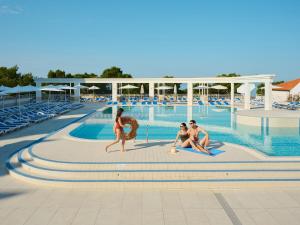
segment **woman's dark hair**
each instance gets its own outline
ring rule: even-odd
[[[187,128],[187,127],[186,123],[181,123],[181,126],[185,128],[186,130]]]
[[[115,122],[118,122],[119,116],[120,118],[124,110],[123,108],[119,108],[117,111],[117,113],[116,117]]]

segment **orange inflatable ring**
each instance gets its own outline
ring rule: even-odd
[[[122,117],[122,122],[124,125],[129,124],[131,128],[131,130],[127,133],[125,133],[126,140],[130,140],[135,138],[137,135],[137,130],[139,126],[139,125],[136,119],[132,117],[126,116],[124,117]]]

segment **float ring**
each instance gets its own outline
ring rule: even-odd
[[[127,133],[125,133],[125,139],[128,140],[134,139],[137,135],[137,130],[139,126],[139,125],[136,119],[132,117],[126,116],[124,117],[122,117],[122,122],[124,125],[129,124],[131,128],[131,130]]]

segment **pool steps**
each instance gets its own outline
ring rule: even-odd
[[[224,186],[228,186],[235,187],[261,184],[265,185],[284,184],[300,185],[300,161],[288,162],[290,161],[265,161],[223,162],[121,162],[84,162],[65,162],[49,160],[34,154],[30,148],[25,148],[12,156],[6,165],[10,174],[18,179],[39,185],[76,188],[80,187],[84,188],[97,187],[103,188],[108,187],[169,187],[167,188],[215,186],[217,184]]]

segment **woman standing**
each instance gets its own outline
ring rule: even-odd
[[[121,152],[125,152],[125,147],[124,149],[125,141],[124,124],[122,122],[122,114],[124,110],[121,108],[119,108],[117,112],[116,118],[114,124],[113,129],[116,136],[116,140],[112,143],[106,146],[105,150],[108,152],[108,148],[115,144],[119,143],[119,142],[122,138],[122,148]]]

